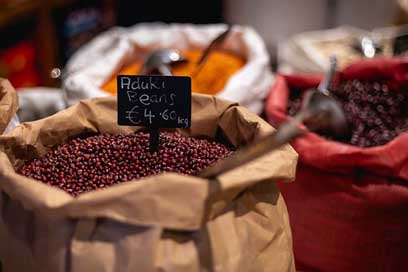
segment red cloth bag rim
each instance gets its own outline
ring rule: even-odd
[[[402,134],[397,137],[385,145],[381,146],[366,148],[358,147],[326,139],[310,132],[305,135],[293,141],[293,145],[300,156],[300,161],[307,164],[325,171],[345,173],[359,169],[364,169],[376,174],[400,178],[404,179],[408,179],[408,132]],[[408,85],[408,58],[381,58],[361,61],[353,64],[336,74],[336,78],[368,80],[380,79],[391,85]],[[289,90],[288,86],[295,86],[304,89],[316,87],[322,78],[322,75],[304,75],[299,74],[295,75],[277,75],[276,80],[266,101],[266,114],[268,121],[274,124],[279,124],[289,118],[286,113]]]

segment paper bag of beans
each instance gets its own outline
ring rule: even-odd
[[[356,63],[339,72],[331,90],[345,111],[350,133],[341,137],[334,135],[309,133],[293,142],[293,146],[300,155],[295,184],[278,184],[288,205],[294,240],[294,250],[297,268],[309,271],[408,271],[408,264],[405,257],[408,250],[408,74],[408,59],[376,59]],[[278,77],[267,100],[266,111],[268,120],[272,125],[277,125],[294,115],[300,108],[304,91],[318,86],[322,76],[291,75]]]
[[[296,152],[288,145],[213,180],[207,180],[195,176],[208,165],[233,153],[237,147],[248,144],[274,129],[256,115],[237,105],[211,96],[197,94],[192,97],[192,125],[190,129],[161,131],[159,152],[149,152],[148,135],[141,127],[117,126],[116,98],[110,97],[87,100],[45,119],[23,124],[6,135],[0,136],[0,256],[5,271],[99,271],[114,272],[137,271],[278,271],[295,271],[290,227],[285,203],[275,183],[276,179],[289,181],[294,179],[297,157]]]
[[[211,53],[200,71],[196,73],[196,64],[204,50],[213,39],[226,29],[225,25],[164,24],[157,23],[143,24],[128,28],[115,28],[99,36],[81,49],[71,58],[66,67],[67,79],[63,82],[68,96],[69,103],[75,103],[81,99],[111,95],[117,93],[116,74],[123,74],[133,75],[138,73],[147,54],[156,49],[163,48],[170,48],[179,50],[188,61],[172,67],[172,72],[176,75],[192,76],[192,88],[193,92],[209,94],[215,94],[220,97],[235,101],[259,114],[263,108],[263,101],[266,96],[273,81],[268,54],[264,43],[260,36],[251,27],[234,26],[223,44]]]
[[[16,114],[18,105],[16,92],[8,80],[0,78],[0,134],[5,133],[9,131],[19,124],[18,116],[17,118]]]

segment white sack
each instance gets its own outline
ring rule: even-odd
[[[67,91],[68,103],[73,104],[82,99],[109,95],[100,88],[105,83],[124,66],[129,64],[144,56],[153,49],[170,47],[181,50],[188,48],[205,48],[214,37],[224,30],[226,26],[221,24],[213,25],[169,24],[155,23],[146,23],[127,28],[114,28],[100,35],[78,51],[69,61],[66,68],[67,77],[64,81],[64,87]],[[273,77],[270,67],[269,57],[264,43],[260,36],[250,27],[234,26],[232,31],[222,47],[243,57],[247,60],[246,64],[235,74],[229,80],[224,88],[217,96],[230,100],[237,101],[242,105],[257,113],[263,111],[263,100],[266,96],[273,82]]]

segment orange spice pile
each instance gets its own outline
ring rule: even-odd
[[[197,93],[216,94],[222,90],[231,76],[239,70],[245,64],[245,60],[237,56],[225,51],[217,50],[213,51],[209,56],[199,73],[193,76],[196,67],[196,63],[201,56],[202,52],[201,50],[191,50],[183,52],[183,54],[188,61],[177,65],[173,67],[172,71],[174,75],[185,76],[192,76],[192,91]],[[123,68],[118,74],[125,75],[135,75],[140,70],[141,62],[137,62]],[[115,76],[105,84],[102,89],[107,92],[115,95],[117,91],[117,87],[116,76]]]

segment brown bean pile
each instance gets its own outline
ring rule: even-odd
[[[28,162],[17,171],[21,174],[59,188],[74,196],[93,190],[132,180],[165,172],[173,172],[190,175],[196,175],[203,169],[221,159],[232,154],[232,150],[220,143],[203,139],[189,138],[176,133],[160,132],[160,143],[158,152],[150,153],[149,148],[149,133],[139,132],[134,134],[98,135],[85,138],[78,137],[51,150],[42,157]]]
[[[332,88],[331,91],[339,102],[341,103],[344,111],[351,131],[349,137],[342,139],[336,138],[336,135],[326,135],[330,138],[361,147],[368,147],[384,145],[402,133],[408,131],[408,96],[406,90],[391,90],[386,84],[382,84],[378,82],[365,82],[357,80],[341,82]],[[299,96],[299,90],[294,90],[293,94],[290,98],[288,105],[288,114],[292,116],[296,114],[299,110],[301,106],[301,99]]]

